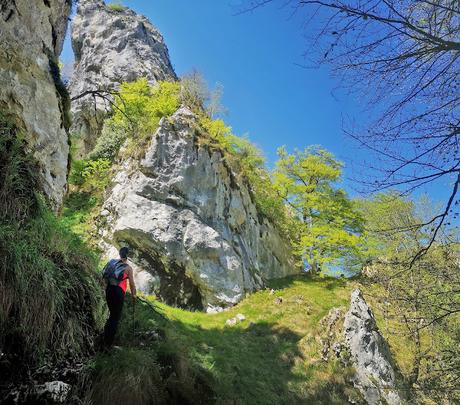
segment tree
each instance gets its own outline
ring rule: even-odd
[[[360,235],[363,225],[363,219],[343,189],[334,187],[334,183],[340,180],[342,164],[335,159],[332,154],[317,146],[307,147],[304,151],[295,150],[294,154],[288,154],[283,146],[278,152],[279,157],[273,174],[275,188],[298,219],[297,226],[298,239],[294,242],[296,252],[309,267],[312,272],[316,272],[330,264],[346,259],[358,258],[361,250]]]
[[[346,129],[347,134],[374,153],[379,163],[372,165],[373,177],[359,180],[372,191],[391,189],[396,187],[406,193],[410,192],[430,182],[441,181],[450,183],[450,194],[441,210],[428,220],[433,226],[431,237],[416,255],[423,253],[432,245],[449,214],[455,217],[458,200],[460,176],[460,1],[454,0],[288,0],[288,4],[306,13],[308,35],[316,53],[315,63],[329,63],[349,91],[358,91],[362,99],[367,99],[370,112],[376,119],[364,128],[356,124]],[[243,2],[241,10],[255,9],[273,0],[252,0]]]
[[[365,274],[384,289],[377,300],[384,303],[384,315],[387,321],[397,322],[391,326],[385,326],[386,332],[392,336],[402,335],[409,338],[410,345],[407,349],[410,359],[411,369],[408,374],[408,382],[413,385],[417,384],[419,392],[430,397],[440,403],[447,400],[460,400],[460,393],[454,389],[460,379],[458,337],[460,333],[460,292],[458,288],[460,281],[459,264],[460,254],[459,245],[454,238],[458,232],[451,233],[445,226],[440,231],[442,236],[423,257],[421,257],[409,268],[405,265],[408,257],[412,257],[430,237],[430,230],[426,227],[420,228],[418,224],[426,222],[426,218],[432,215],[433,208],[427,199],[423,198],[416,202],[401,197],[395,192],[379,193],[371,199],[361,201],[360,205],[367,220],[366,226],[367,240],[372,246],[372,261]]]

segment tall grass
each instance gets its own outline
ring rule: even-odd
[[[124,404],[133,404],[142,405],[157,404],[157,405],[166,403],[166,397],[165,386],[160,374],[160,370],[155,358],[153,352],[135,348],[128,348],[120,352],[114,352],[100,355],[96,358],[91,375],[92,380],[91,388],[88,392],[85,403],[90,404],[99,405]]]
[[[37,168],[34,162],[25,152],[25,143],[20,134],[4,115],[0,114],[0,322],[0,346],[7,356],[12,356],[21,361],[15,365],[36,365],[45,357],[57,361],[67,356],[79,353],[90,347],[95,330],[99,327],[102,298],[95,271],[97,259],[74,234],[69,231],[54,215],[43,198],[38,192]]]

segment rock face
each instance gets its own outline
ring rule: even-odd
[[[0,3],[0,110],[20,128],[25,140],[27,148],[39,164],[42,189],[56,208],[60,206],[65,191],[69,148],[66,128],[66,101],[67,95],[59,76],[57,61],[63,44],[71,2],[67,0],[32,1],[24,0],[5,0]]]
[[[153,291],[167,302],[176,305],[204,309],[211,311],[237,303],[249,292],[263,286],[265,280],[297,272],[291,261],[290,251],[274,227],[265,219],[259,216],[247,186],[237,183],[235,175],[226,164],[221,152],[197,144],[196,117],[187,109],[181,108],[169,119],[163,119],[141,163],[137,165],[128,161],[115,178],[111,194],[104,206],[105,223],[101,230],[107,249],[111,246],[130,245],[135,253],[134,261],[140,270],[148,271],[151,275],[150,280]]]
[[[75,55],[75,64],[70,86],[72,99],[89,91],[117,89],[120,82],[132,81],[145,76],[152,84],[159,80],[175,80],[176,76],[169,60],[168,50],[160,33],[144,16],[138,15],[128,8],[114,9],[105,5],[103,0],[79,0],[77,12],[72,24],[72,45]],[[111,109],[110,102],[112,98],[109,94],[107,99],[87,95],[72,102],[73,125],[71,131],[81,138],[80,153],[85,154],[93,148],[102,128],[103,119]]]
[[[358,289],[352,292],[350,310],[345,314],[344,329],[345,342],[351,357],[351,361],[356,371],[354,385],[360,390],[368,404],[372,405],[383,404],[395,405],[404,404],[405,400],[401,394],[405,390],[396,390],[402,387],[402,382],[395,368],[389,348],[385,340],[379,331],[373,314],[363,297],[361,291]]]

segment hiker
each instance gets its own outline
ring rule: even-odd
[[[106,299],[110,314],[104,329],[104,345],[107,349],[112,346],[116,334],[119,321],[121,317],[124,299],[127,287],[127,281],[129,280],[130,290],[134,305],[136,297],[136,287],[134,282],[133,271],[131,267],[127,262],[129,250],[127,247],[122,247],[119,251],[120,258],[110,260],[103,269],[103,278],[107,281],[106,294]]]

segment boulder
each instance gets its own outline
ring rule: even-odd
[[[290,249],[277,230],[266,218],[259,214],[248,187],[229,167],[221,151],[199,144],[196,131],[197,117],[186,108],[181,108],[171,118],[162,120],[141,162],[126,161],[113,181],[112,190],[103,207],[109,214],[105,216],[100,232],[104,240],[103,247],[108,251],[115,246],[126,245],[131,246],[134,253],[133,260],[138,268],[152,274],[152,292],[170,304],[207,310],[215,312],[239,302],[247,293],[263,287],[268,279],[285,276],[298,272],[293,263]]]
[[[114,9],[104,4],[104,0],[80,0],[72,24],[72,45],[75,56],[75,62],[70,84],[70,91],[73,99],[72,106],[73,123],[71,132],[77,135],[80,156],[82,156],[91,151],[102,129],[103,120],[111,109],[112,94],[104,92],[105,98],[93,96],[92,91],[110,91],[117,90],[121,82],[128,82],[145,77],[152,84],[160,80],[177,80],[169,58],[168,50],[160,33],[149,21],[146,17],[137,14],[126,7]]]
[[[59,75],[58,58],[61,51],[71,6],[71,2],[66,0],[31,1],[25,0],[5,0],[0,3],[0,111],[19,128],[25,142],[26,151],[30,153],[38,163],[42,191],[48,196],[55,209],[59,208],[65,192],[69,150],[67,128],[70,124],[68,114],[69,98]]]

